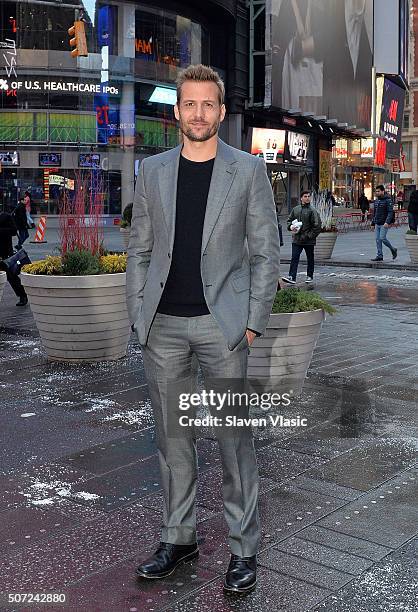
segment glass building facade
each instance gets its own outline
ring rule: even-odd
[[[90,0],[81,3],[48,1],[18,2],[2,0],[0,7],[0,209],[13,207],[26,190],[30,191],[35,214],[56,214],[64,197],[73,197],[78,181],[91,183],[101,195],[106,215],[118,215],[133,198],[135,178],[142,158],[173,147],[180,141],[173,113],[175,80],[180,69],[192,63],[210,63],[211,25],[194,10],[176,10],[132,2],[115,2],[105,4]],[[86,22],[88,57],[71,57],[67,30],[74,22],[77,10]],[[217,48],[218,56],[223,58],[222,49]]]

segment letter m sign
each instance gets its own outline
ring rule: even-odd
[[[390,120],[394,122],[396,121],[398,109],[398,101],[396,100],[392,100],[390,104],[389,112],[388,115]]]

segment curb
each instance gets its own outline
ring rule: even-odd
[[[315,266],[343,267],[366,268],[375,269],[396,270],[418,271],[418,265],[412,264],[381,263],[377,262],[376,263],[370,262],[352,262],[346,261],[324,260],[315,260]],[[291,260],[287,258],[284,258],[279,261],[284,264],[290,264]],[[300,261],[301,265],[306,264],[306,262]]]

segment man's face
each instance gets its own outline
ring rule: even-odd
[[[310,204],[311,199],[311,195],[309,192],[308,194],[304,194],[301,198],[301,201],[302,205],[306,205]]]
[[[208,140],[217,134],[219,127],[225,116],[225,106],[219,104],[219,90],[216,84],[212,82],[205,82],[187,81],[182,85],[181,92],[181,100],[174,108],[174,113],[183,134],[190,140],[196,142],[203,142]]]
[[[384,195],[384,191],[377,189],[375,191],[376,197],[378,197],[378,198],[383,196]]]

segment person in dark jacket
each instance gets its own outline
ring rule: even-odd
[[[9,272],[6,267],[2,264],[2,260],[6,259],[14,254],[12,241],[12,237],[17,234],[17,229],[13,217],[10,213],[2,212],[0,215],[0,269],[6,271],[7,279],[15,293],[20,298],[16,306],[24,306],[27,304],[28,300],[25,290],[22,285],[19,276]]]
[[[372,224],[375,228],[375,234],[377,250],[377,256],[371,260],[374,261],[383,261],[383,244],[389,248],[392,254],[393,261],[395,260],[398,254],[397,250],[390,242],[387,238],[387,235],[390,225],[394,223],[395,215],[393,208],[393,204],[390,196],[386,194],[385,189],[383,185],[378,185],[375,191],[376,195],[376,199],[374,202],[374,210]]]
[[[418,224],[418,189],[411,192],[408,208],[408,221],[410,230],[417,232]]]
[[[296,283],[297,272],[300,256],[303,250],[305,250],[307,261],[307,277],[305,282],[309,283],[313,282],[314,266],[314,248],[316,243],[316,239],[321,230],[321,221],[317,210],[310,205],[311,195],[309,191],[303,191],[301,194],[301,203],[292,210],[287,221],[287,229],[292,232],[292,257],[288,277],[284,277],[283,281],[293,284]],[[300,227],[296,229],[296,222],[302,223]]]
[[[29,237],[27,215],[26,208],[23,200],[20,200],[12,213],[13,215],[17,230],[18,238],[18,242],[15,249],[21,249],[24,242]]]
[[[360,196],[358,201],[360,210],[361,210],[362,214],[362,221],[365,221],[367,217],[367,214],[370,208],[369,201],[364,192],[362,192]]]

